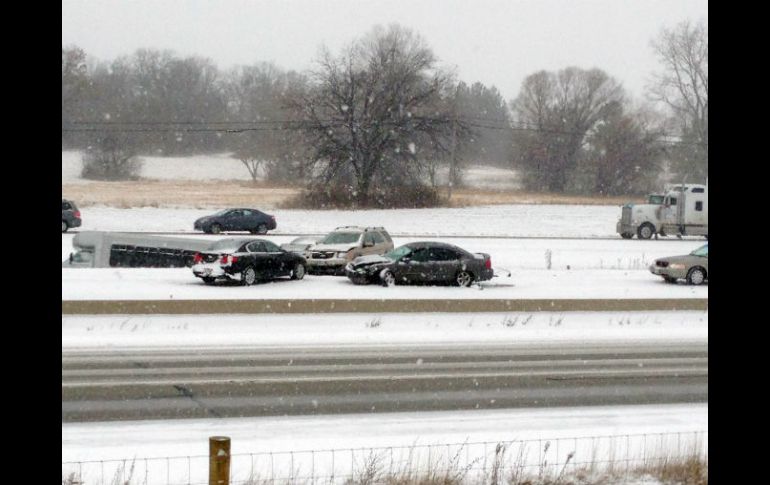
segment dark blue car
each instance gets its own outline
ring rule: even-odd
[[[195,221],[194,226],[194,230],[200,230],[206,233],[216,234],[226,231],[247,231],[253,234],[266,234],[268,230],[272,230],[276,228],[277,224],[274,216],[267,214],[255,209],[241,208],[234,208],[230,209],[225,209],[209,216],[202,217]]]

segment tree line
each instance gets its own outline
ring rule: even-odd
[[[255,181],[260,177],[303,184],[312,203],[360,206],[429,205],[437,203],[441,172],[447,175],[450,189],[462,183],[463,167],[470,163],[517,168],[527,190],[605,194],[643,193],[653,188],[666,165],[680,180],[702,181],[708,174],[707,26],[687,23],[662,31],[650,44],[659,57],[661,69],[650,86],[646,105],[634,101],[615,78],[600,69],[565,68],[558,71],[542,71],[527,75],[516,98],[507,102],[495,86],[459,81],[453,73],[440,69],[435,54],[419,34],[402,26],[376,27],[337,54],[323,48],[311,71],[299,73],[266,62],[222,71],[210,59],[178,56],[172,52],[144,49],[110,62],[94,62],[77,46],[62,47],[62,148],[83,150],[83,177],[100,179],[129,178],[138,174],[140,155],[185,155],[228,151],[239,159]]]

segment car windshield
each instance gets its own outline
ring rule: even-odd
[[[691,255],[704,257],[708,257],[708,245],[704,245],[690,253]]]
[[[339,232],[333,232],[325,237],[319,244],[340,244],[357,243],[361,236],[361,233]]]
[[[412,249],[407,246],[401,246],[385,254],[384,253],[384,257],[388,258],[394,261],[397,261],[407,255],[412,253]]]
[[[222,216],[226,214],[226,213],[230,211],[230,209],[224,209],[222,210],[217,212],[212,215],[213,216]]]

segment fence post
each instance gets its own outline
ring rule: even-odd
[[[229,485],[230,475],[230,438],[222,436],[209,437],[209,485]]]

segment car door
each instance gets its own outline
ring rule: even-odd
[[[265,246],[262,241],[254,241],[246,245],[246,249],[249,254],[249,257],[252,261],[256,272],[263,278],[267,278],[271,277],[272,271],[268,254]]]
[[[236,230],[237,228],[238,221],[240,217],[240,211],[236,210],[231,210],[224,214],[221,222],[223,230],[229,231]]]
[[[429,260],[430,255],[429,248],[420,248],[412,252],[410,256],[399,261],[398,267],[398,271],[405,280],[412,283],[421,283],[431,281],[431,274]]]
[[[433,248],[431,251],[431,267],[434,281],[440,281],[445,282],[454,281],[456,273],[459,271],[461,264],[461,257],[456,251],[446,248]]]
[[[264,222],[264,215],[258,211],[252,210],[243,210],[242,230],[247,230],[251,231],[256,229],[259,225],[259,224]]]
[[[293,256],[270,241],[264,241],[264,245],[271,265],[273,274],[276,276],[285,276],[289,275],[293,268]]]

